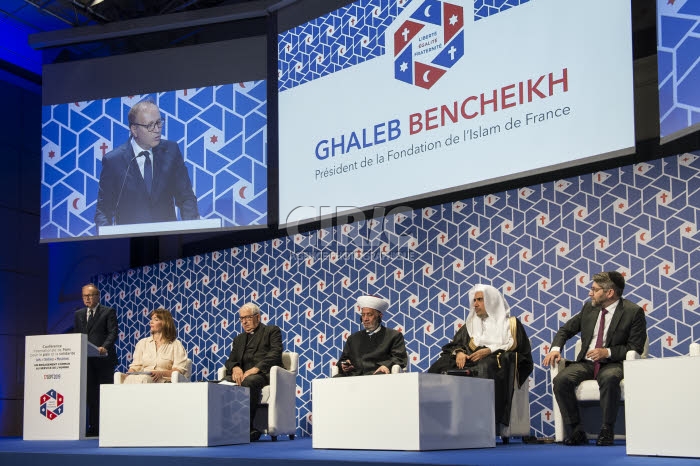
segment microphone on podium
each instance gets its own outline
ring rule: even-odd
[[[138,157],[142,156],[143,152],[141,152],[138,154],[133,156],[129,161],[125,172],[123,176],[123,179],[117,200],[115,206],[113,214],[113,224],[116,224],[116,219],[118,208],[123,191],[130,167],[131,163]]]

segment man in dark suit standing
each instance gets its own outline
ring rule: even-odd
[[[552,348],[543,361],[544,367],[561,360],[560,349],[567,340],[580,332],[582,348],[575,361],[569,365],[553,379],[554,393],[565,424],[566,434],[564,444],[570,446],[587,444],[588,440],[581,423],[575,392],[577,385],[585,380],[596,379],[600,389],[600,403],[602,411],[602,426],[596,443],[600,446],[612,445],[614,441],[614,430],[621,390],[620,382],[623,378],[623,364],[627,351],[633,350],[641,354],[647,337],[645,313],[641,307],[621,297],[625,286],[625,279],[618,271],[601,272],[593,276],[593,284],[589,293],[591,300],[584,305],[581,311],[567,322],[557,333],[552,343]]]
[[[255,303],[246,303],[239,309],[239,317],[244,332],[234,338],[230,355],[225,364],[226,372],[226,377],[242,387],[249,387],[250,393],[250,433],[251,441],[257,441],[261,434],[253,426],[256,411],[261,398],[262,389],[270,383],[269,376],[272,366],[282,366],[282,342],[281,331],[279,327],[260,323],[260,309]]]
[[[75,312],[74,321],[74,333],[83,333],[87,334],[89,342],[98,347],[98,351],[102,357],[88,357],[86,398],[88,418],[87,436],[95,436],[99,434],[99,394],[100,384],[112,384],[114,371],[117,364],[117,357],[115,345],[118,334],[118,325],[116,311],[112,308],[99,304],[100,292],[94,284],[87,284],[82,289],[82,296],[85,307]]]
[[[192,220],[199,219],[197,200],[193,192],[190,178],[178,145],[172,141],[161,139],[164,121],[156,104],[151,100],[144,100],[134,105],[129,111],[128,118],[131,137],[127,142],[105,155],[102,160],[95,220],[97,226],[173,221],[177,220],[175,206],[179,207],[182,220]]]

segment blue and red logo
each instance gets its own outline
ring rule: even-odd
[[[462,6],[437,0],[425,0],[399,27],[395,32],[393,38],[395,79],[406,82],[429,90],[464,54],[464,11]]]
[[[52,389],[40,396],[40,414],[50,420],[54,419],[63,413],[64,409],[64,396]]]

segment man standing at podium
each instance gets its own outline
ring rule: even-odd
[[[112,383],[114,371],[117,364],[117,358],[115,344],[118,334],[118,325],[116,311],[112,308],[99,304],[100,292],[94,284],[87,284],[82,289],[82,296],[85,307],[75,312],[74,323],[74,333],[82,333],[87,334],[89,342],[97,347],[101,357],[89,357],[87,363],[87,385],[86,396],[88,419],[87,436],[99,436],[99,396],[100,384]]]
[[[195,220],[200,218],[196,198],[192,188],[192,184],[177,142],[162,139],[161,135],[165,122],[155,102],[151,100],[143,100],[134,105],[129,111],[128,118],[130,137],[128,141],[105,155],[102,160],[102,168],[100,175],[98,196],[95,214],[95,222],[98,227],[102,226],[159,222],[179,220],[176,215],[175,206],[180,209],[181,220]]]

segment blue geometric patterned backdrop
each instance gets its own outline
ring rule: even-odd
[[[133,105],[148,96],[156,101],[165,120],[163,136],[178,143],[190,176],[202,218],[221,218],[223,227],[267,224],[267,99],[266,80],[209,87],[165,92],[152,95],[140,95],[43,107],[42,137],[41,240],[97,235],[94,220],[102,156],[127,141],[129,134],[127,114]]]
[[[661,128],[660,133],[662,138],[700,122],[700,2],[693,0],[657,0],[657,42],[659,95]]]
[[[278,89],[283,91],[361,63],[385,54],[384,31],[413,0],[360,0],[281,34],[278,39]],[[530,0],[474,0],[474,21],[491,16],[525,3]],[[456,4],[463,3],[457,0]]]
[[[532,343],[535,368],[530,380],[531,426],[535,435],[553,435],[551,390],[547,371],[540,364],[557,329],[587,301],[591,275],[603,270],[617,269],[626,275],[625,296],[646,309],[651,357],[686,355],[689,343],[700,339],[700,235],[700,161],[695,153],[682,155],[522,188],[262,242],[98,277],[104,302],[117,308],[120,324],[118,348],[122,369],[128,365],[136,341],[148,332],[148,312],[162,305],[174,313],[180,338],[194,361],[194,380],[210,379],[227,358],[233,337],[240,332],[236,311],[244,302],[255,301],[261,306],[264,321],[282,327],[285,349],[300,352],[300,369],[297,381],[299,435],[312,433],[311,380],[325,376],[340,354],[346,336],[360,328],[355,298],[364,293],[377,293],[391,300],[385,324],[404,333],[413,371],[425,371],[467,316],[469,289],[478,282],[498,286],[525,327]],[[566,346],[565,357],[573,358],[573,341]]]

